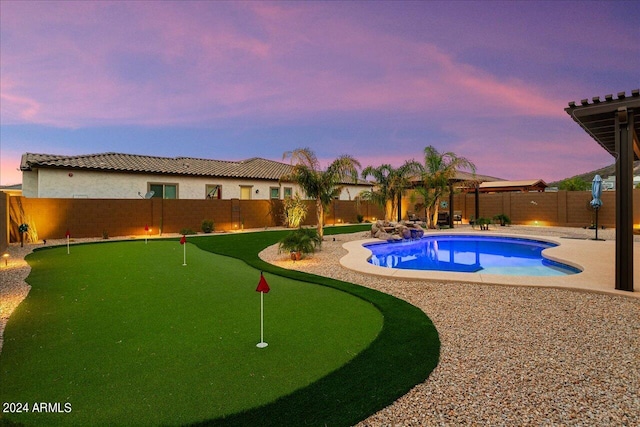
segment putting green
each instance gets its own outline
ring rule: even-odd
[[[26,405],[30,412],[2,414],[4,418],[29,425],[135,425],[184,424],[218,417],[263,405],[311,384],[350,361],[376,338],[383,325],[382,314],[370,303],[345,292],[265,273],[272,291],[264,296],[266,349],[255,348],[260,339],[260,294],[255,291],[259,278],[259,271],[238,260],[206,252],[187,243],[187,266],[182,266],[182,246],[175,241],[136,241],[73,246],[70,255],[61,247],[38,251],[28,257],[32,270],[28,280],[32,288],[29,295],[12,316],[5,331],[4,346],[0,359],[0,401]],[[46,412],[34,412],[34,405]]]

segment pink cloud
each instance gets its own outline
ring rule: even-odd
[[[229,22],[225,15],[202,11],[203,5],[191,9],[172,4],[109,3],[105,6],[59,3],[41,10],[13,5],[3,23],[17,40],[16,46],[3,50],[3,72],[17,84],[7,89],[3,109],[13,120],[70,127],[92,124],[128,123],[133,124],[190,124],[251,114],[264,120],[283,116],[297,117],[328,111],[393,109],[428,114],[446,109],[460,113],[557,115],[563,112],[542,88],[530,87],[517,80],[500,81],[497,77],[464,63],[428,43],[411,41],[364,26],[350,18],[321,14],[324,8],[315,4],[298,7],[278,3],[224,4],[223,12],[232,9],[256,27],[254,32]],[[124,54],[157,57],[165,70],[149,70],[152,77],[145,81],[143,71],[136,82],[126,82],[113,73],[113,62]],[[107,13],[125,16],[121,25],[102,20]],[[30,114],[14,115],[11,111],[24,111],[24,99],[40,107],[26,110]],[[28,10],[32,15],[26,29],[20,27]],[[47,67],[26,66],[44,60],[49,63]],[[37,27],[51,27],[51,32],[43,33]],[[375,75],[362,78],[369,70],[376,70]],[[325,56],[326,62],[316,58]]]

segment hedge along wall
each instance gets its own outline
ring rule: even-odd
[[[199,233],[203,220],[214,220],[215,230],[222,231],[279,226],[283,224],[283,200],[233,200],[107,199],[58,199],[11,197],[0,191],[0,209],[3,209],[2,200],[8,205],[8,212],[2,220],[9,234],[1,242],[19,242],[18,225],[28,217],[36,229],[40,240],[63,238],[68,229],[72,237],[141,236],[145,234],[145,226],[149,226],[152,235],[163,233],[175,233],[187,228]],[[381,209],[367,202],[343,201],[335,200],[325,215],[325,224],[344,223],[356,223],[359,212],[366,219],[381,218]],[[316,225],[315,201],[307,201],[308,213],[303,225]]]

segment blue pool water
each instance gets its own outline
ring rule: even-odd
[[[385,267],[402,269],[447,271],[507,275],[547,276],[575,274],[582,270],[544,258],[541,253],[544,249],[557,246],[553,243],[529,239],[491,236],[447,235],[437,235],[415,240],[392,243],[376,243],[364,245],[373,253],[369,261],[372,264]]]

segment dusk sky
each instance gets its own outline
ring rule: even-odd
[[[1,0],[0,5],[0,103],[1,185],[20,183],[19,160],[24,152],[74,155],[107,152],[230,160],[260,157],[281,161],[283,152],[309,146],[325,164],[342,154],[351,154],[364,165],[398,164],[411,159],[423,161],[423,148],[431,144],[440,151],[451,151],[476,163],[478,173],[508,179],[543,179],[548,182],[609,165],[614,160],[563,111],[568,102],[640,88],[640,1],[539,2],[363,2],[244,2],[92,1],[47,2]]]

